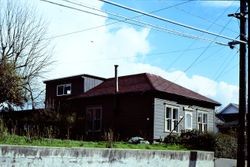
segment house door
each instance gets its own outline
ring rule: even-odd
[[[188,130],[192,130],[193,129],[192,126],[193,123],[192,120],[193,122],[192,117],[192,112],[190,111],[185,111],[185,129]]]

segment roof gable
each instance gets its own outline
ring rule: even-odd
[[[214,104],[216,106],[220,105],[219,103],[215,101],[197,93],[181,86],[167,80],[159,76],[152,74],[146,73],[143,73],[139,74],[124,76],[118,78],[119,86],[119,94],[126,93],[138,92],[157,91],[174,95],[180,96],[199,101],[202,101]],[[99,96],[104,95],[108,95],[115,94],[115,78],[111,78],[106,80],[101,84],[97,86],[83,94],[75,98],[88,97]]]
[[[239,113],[239,109],[237,104],[229,103],[231,104],[229,104],[221,110],[218,114],[218,115],[227,114],[238,114]]]
[[[118,78],[119,86],[119,94],[124,93],[139,92],[143,92],[152,90],[152,87],[145,76],[145,74],[136,74],[138,75],[133,75],[120,77]],[[81,97],[87,97],[94,96],[107,95],[114,94],[115,92],[115,79],[113,78],[111,78],[104,81],[104,82],[96,87],[81,95]]]
[[[172,94],[189,98],[201,101],[204,101],[212,103],[219,105],[220,105],[219,103],[202,95],[195,92],[191,90],[174,83],[163,78],[159,76],[151,74],[146,74],[148,77],[151,83],[155,90]]]

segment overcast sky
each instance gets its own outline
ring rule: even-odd
[[[103,77],[114,77],[114,64],[119,64],[119,75],[127,75],[145,72],[159,75],[165,78],[215,100],[225,105],[231,102],[238,103],[238,48],[231,49],[227,46],[221,45],[221,43],[227,44],[230,40],[221,38],[195,31],[152,18],[144,16],[138,16],[139,14],[97,1],[93,0],[70,0],[71,3],[61,0],[51,0],[51,1],[80,9],[85,11],[89,11],[107,17],[101,17],[81,11],[74,10],[64,7],[37,0],[30,2],[36,7],[38,12],[48,23],[48,35],[54,48],[53,57],[56,61],[47,77],[49,79],[80,74],[86,74],[95,75]],[[239,7],[239,2],[227,1],[189,1],[145,0],[125,0],[121,1],[112,1],[147,13],[163,9],[152,14],[168,19],[219,34],[233,38],[237,38],[239,34],[239,24],[237,19],[228,17],[228,13],[235,13]],[[133,21],[124,18],[131,18],[136,16],[135,21],[132,25],[127,23]],[[123,22],[110,19],[110,17],[123,20]],[[93,10],[86,9],[84,5],[95,9]],[[178,31],[177,35],[168,31]],[[148,24],[137,26],[143,22]],[[102,13],[97,10],[105,11],[107,13]],[[79,3],[75,6],[73,3]]]

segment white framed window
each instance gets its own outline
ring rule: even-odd
[[[201,132],[207,132],[208,128],[208,114],[204,112],[198,112],[197,125],[198,123],[198,131]]]
[[[87,131],[92,132],[96,132],[101,131],[102,123],[102,107],[100,106],[93,106],[91,107],[87,107],[86,112],[87,127]]]
[[[70,95],[71,93],[71,84],[60,84],[62,85],[57,85],[57,96]]]
[[[165,131],[168,132],[172,131],[173,130],[174,132],[178,132],[178,122],[179,108],[174,106],[166,106],[165,115]]]
[[[185,111],[185,129],[190,130],[194,129],[193,128],[192,125],[193,123],[192,120],[193,122],[192,117],[192,112],[190,111]]]

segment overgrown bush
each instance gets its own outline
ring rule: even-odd
[[[108,129],[108,131],[105,131],[104,134],[104,139],[106,142],[106,147],[109,148],[113,148],[114,144],[114,133],[112,129]]]
[[[6,136],[7,136],[8,132],[7,133],[7,129],[5,125],[3,120],[0,118],[0,138],[2,138]]]
[[[209,151],[214,151],[215,149],[215,135],[211,133],[202,133],[195,130],[191,130],[193,131],[189,131],[181,133],[181,135],[170,135],[168,136],[164,139],[164,143],[169,144],[180,144],[190,149],[204,150]]]
[[[237,155],[237,138],[235,132],[231,132],[228,134],[224,134],[220,133],[216,134],[210,133],[203,133],[199,132],[196,130],[191,130],[193,131],[183,132],[180,136],[176,135],[172,135],[168,136],[164,139],[164,143],[169,144],[179,144],[184,146],[190,149],[202,150],[207,151],[214,151],[215,153],[215,157],[229,158],[233,158],[235,159]]]
[[[235,159],[237,155],[237,138],[233,135],[225,134],[221,134],[221,133],[216,135],[215,151],[215,155],[216,157],[231,158]]]
[[[199,132],[195,130],[191,131],[182,133],[180,137],[181,143],[182,144],[191,149],[196,149],[210,151],[214,151],[215,149],[215,135],[212,133],[207,133],[209,132],[203,133]]]
[[[181,142],[180,143],[181,139],[180,136],[175,134],[171,135],[168,135],[168,136],[164,138],[164,143],[169,144],[180,144]]]

